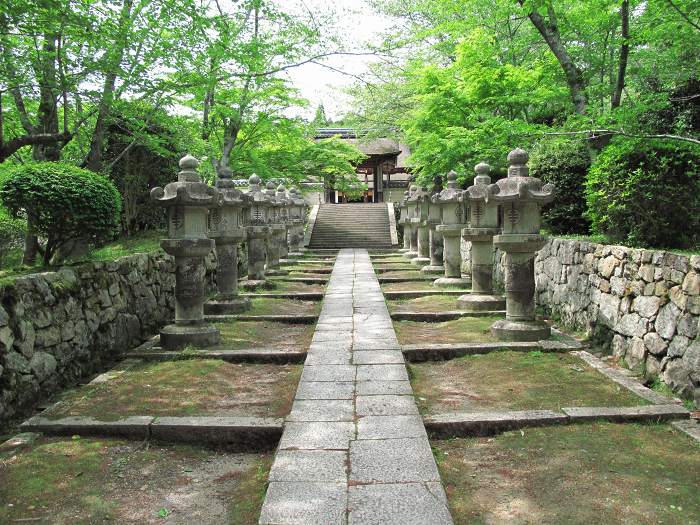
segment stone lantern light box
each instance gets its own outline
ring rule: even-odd
[[[175,258],[176,272],[175,297],[175,323],[163,328],[160,332],[160,342],[162,347],[169,350],[181,349],[189,345],[204,347],[218,344],[220,336],[217,329],[205,323],[203,307],[204,302],[205,258],[214,248],[214,241],[208,237],[208,221],[210,211],[219,208],[222,202],[221,193],[216,189],[202,182],[197,171],[199,161],[189,155],[180,160],[180,171],[176,182],[170,183],[163,188],[158,187],[151,190],[151,199],[168,210],[168,238],[161,241],[162,249]]]

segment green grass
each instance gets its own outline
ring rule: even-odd
[[[414,344],[470,343],[475,342],[497,342],[490,330],[491,325],[497,320],[503,318],[499,316],[489,316],[487,317],[465,317],[455,320],[437,323],[408,321],[394,321],[393,325],[396,332],[399,343],[403,345]]]
[[[442,480],[446,490],[455,524],[518,523],[574,524],[619,523],[639,525],[696,523],[700,512],[700,500],[697,496],[700,485],[700,445],[668,425],[593,423],[552,427],[533,428],[510,432],[491,438],[456,439],[432,442]]]
[[[661,394],[670,398],[676,398],[677,394],[667,385],[663,381],[660,377],[657,377],[650,386],[651,389]],[[696,409],[695,404],[693,400],[683,399],[682,401],[684,406],[687,410],[692,411]]]
[[[246,311],[241,315],[307,315],[309,314],[318,315],[321,308],[321,301],[306,301],[287,299],[263,298],[252,298],[250,310]]]
[[[80,264],[93,261],[110,261],[125,256],[141,253],[149,253],[160,249],[160,240],[165,237],[165,233],[161,231],[148,231],[129,237],[119,239],[92,250],[81,261],[76,261],[70,264]],[[16,277],[38,272],[55,270],[55,267],[46,267],[42,265],[41,256],[37,260],[37,264],[33,266],[22,266],[23,251],[19,249],[9,251],[0,266],[0,283],[9,283]]]
[[[66,391],[56,398],[62,402],[51,409],[44,415],[54,418],[70,416],[88,416],[103,420],[116,420],[122,417],[140,415],[163,416],[219,415],[274,417],[284,417],[289,411],[302,367],[296,365],[232,364],[217,360],[192,359],[188,360],[153,363],[143,363],[127,370],[122,374],[104,383],[89,385]]]
[[[468,356],[444,362],[417,363],[410,365],[413,375],[412,383],[420,406],[424,413],[466,412],[496,410],[536,410],[543,409],[556,410],[564,407],[587,406],[637,406],[649,403],[608,379],[576,356],[556,353],[500,351],[482,355]]]

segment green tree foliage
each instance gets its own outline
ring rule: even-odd
[[[672,143],[634,139],[617,139],[602,152],[591,168],[586,188],[586,195],[594,231],[608,236],[616,241],[638,246],[681,248],[697,247],[700,243],[700,152],[698,148],[680,143]]]
[[[25,217],[30,230],[46,241],[41,249],[45,266],[49,264],[55,252],[69,241],[80,240],[89,243],[96,243],[114,234],[119,224],[121,201],[119,193],[113,183],[101,175],[61,162],[45,162],[9,167],[10,172],[0,188],[0,200],[13,217]]]
[[[581,234],[585,235],[589,233],[590,222],[586,216],[586,201],[584,193],[587,173],[591,163],[591,154],[589,149],[583,141],[557,140],[559,141],[546,141],[536,146],[531,157],[530,163],[532,176],[540,178],[545,182],[554,184],[557,190],[557,195],[554,201],[543,208],[542,213],[543,224],[546,229],[556,234]]]

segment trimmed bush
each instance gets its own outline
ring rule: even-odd
[[[540,178],[545,182],[554,184],[557,188],[556,199],[551,203],[543,207],[542,214],[543,227],[555,234],[588,234],[590,229],[590,221],[586,215],[585,183],[588,170],[591,164],[591,159],[589,151],[585,143],[581,141],[548,141],[541,144],[534,150],[531,158],[532,176]]]
[[[700,244],[700,148],[682,143],[617,138],[601,153],[592,166],[588,178],[586,192],[588,212],[594,231],[605,235],[617,242],[622,242],[633,246],[667,248],[694,248]]]
[[[79,240],[86,243],[95,243],[108,238],[115,232],[119,223],[121,198],[114,184],[102,176],[66,163],[44,162],[9,167],[9,172],[0,189],[0,201],[14,218],[25,217],[30,231],[46,241],[42,250],[44,263],[48,265],[54,252],[70,241]]]
[[[23,238],[26,232],[26,225],[24,221],[10,217],[0,209],[0,266],[10,251],[21,246]]]

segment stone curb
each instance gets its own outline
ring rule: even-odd
[[[530,427],[537,427],[604,420],[619,423],[672,421],[688,419],[690,415],[688,411],[676,405],[652,405],[650,406],[622,407],[587,407],[561,408],[562,412],[547,410],[501,411],[467,413],[439,414],[423,418],[425,426],[431,438],[445,438],[494,435],[502,432]]]
[[[379,284],[383,284],[405,282],[422,282],[431,281],[435,280],[434,276],[401,277],[381,277],[377,277]]]
[[[402,266],[394,266],[382,268],[374,268],[375,273],[378,275],[385,273],[396,271],[416,271],[414,266],[410,265],[410,263],[406,263]]]
[[[307,284],[327,284],[329,280],[328,278],[299,277],[274,277],[269,280],[273,282],[295,282]]]
[[[323,300],[324,294],[323,292],[281,292],[279,293],[242,293],[238,295],[242,297],[257,298],[286,299],[298,300],[319,301]]]
[[[551,345],[547,345],[547,349],[538,342],[498,342],[496,343],[467,343],[423,345],[419,344],[409,345],[402,345],[401,349],[407,361],[412,362],[418,362],[448,360],[468,355],[483,354],[504,350],[528,352],[539,350],[547,352],[566,352],[571,350],[569,347],[562,345],[558,347]]]
[[[396,220],[394,209],[394,206],[392,202],[387,202],[387,210],[389,218],[390,236],[391,243],[393,247],[398,247],[398,236]]]
[[[69,417],[53,420],[39,416],[35,416],[21,424],[20,429],[25,432],[39,432],[49,435],[73,435],[128,438],[141,440],[150,439],[167,442],[203,443],[215,445],[224,445],[243,450],[270,450],[276,446],[281,436],[283,428],[283,420],[275,418],[233,417],[216,417],[212,416],[192,417],[169,417],[135,416],[126,417],[116,421],[99,421],[89,417]]]
[[[231,363],[270,364],[300,364],[304,363],[307,353],[303,351],[281,351],[277,349],[263,349],[222,350],[218,351],[204,350],[193,352],[174,352],[158,350],[142,351],[133,351],[127,354],[128,357],[149,361],[174,361],[198,359],[216,359]]]
[[[320,207],[321,206],[317,204],[312,206],[309,216],[304,233],[304,238],[302,244],[303,248],[308,248],[317,217]]]
[[[272,314],[268,315],[256,315],[237,314],[233,315],[211,315],[205,316],[205,321],[211,322],[236,320],[241,321],[269,321],[290,324],[312,324],[316,322],[319,316],[317,314],[291,315],[276,315]]]
[[[576,351],[571,353],[583,360],[592,367],[616,383],[640,397],[654,404],[661,405],[667,405],[671,400],[667,397],[648,388],[635,379],[609,366],[605,362],[586,351]]]
[[[467,294],[471,291],[467,290],[457,290],[438,289],[434,290],[426,290],[404,291],[382,291],[387,300],[406,299],[410,299],[431,296],[459,296]]]
[[[677,429],[689,436],[691,438],[700,443],[700,422],[696,419],[691,419],[687,420],[682,420],[671,423],[672,426]]]
[[[505,316],[506,311],[480,311],[476,312],[456,311],[446,311],[442,312],[392,312],[390,315],[393,320],[402,321],[412,321],[439,322],[458,319],[465,317],[483,317],[499,315]]]
[[[332,274],[332,268],[322,268],[310,267],[308,268],[301,268],[290,270],[297,273],[320,274]]]

